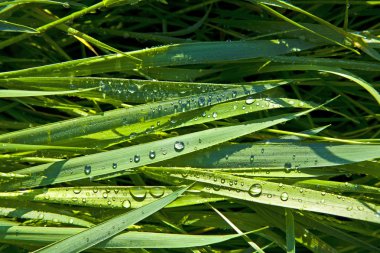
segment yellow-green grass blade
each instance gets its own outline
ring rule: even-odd
[[[0,183],[3,180],[10,180],[16,178],[21,178],[28,177],[28,175],[24,175],[12,173],[13,172],[8,173],[0,172]]]
[[[38,67],[0,73],[0,78],[22,77],[29,76],[78,76],[128,70],[139,69],[144,70],[144,68],[175,66],[183,65],[206,64],[236,62],[244,60],[278,55],[296,52],[315,47],[318,45],[300,40],[292,39],[287,40],[268,40],[246,41],[222,42],[206,42],[178,44],[164,46],[134,51],[129,54],[143,61],[140,65],[121,54],[94,57],[70,61]]]
[[[4,20],[0,20],[0,31],[7,32],[12,32],[31,33],[38,33],[38,31],[33,28],[23,25],[11,22],[6,21]]]
[[[176,234],[163,233],[135,232],[134,231],[119,234],[106,241],[97,244],[92,248],[102,248],[106,249],[127,248],[183,248],[204,246],[226,241],[241,236],[236,234],[228,235],[198,235]],[[75,228],[63,227],[59,228],[55,227],[35,227],[2,225],[0,228],[0,241],[5,243],[9,241],[16,242],[21,244],[44,245],[60,240],[64,238],[85,231],[81,228]]]
[[[28,201],[48,203],[52,203],[72,205],[102,208],[131,209],[139,208],[160,198],[170,194],[178,187],[156,186],[78,186],[76,187],[72,187],[40,189],[27,190],[14,192],[0,192],[0,198],[10,200]],[[172,207],[185,206],[209,202],[224,200],[225,198],[207,194],[197,191],[194,192],[188,191],[184,195],[165,207]]]
[[[7,142],[33,144],[48,144],[67,139],[116,128],[122,126],[129,126],[134,123],[146,121],[153,118],[161,117],[165,115],[174,115],[180,112],[189,111],[230,100],[245,96],[249,93],[253,94],[262,92],[269,89],[279,86],[282,82],[272,84],[252,85],[248,90],[244,85],[243,87],[212,91],[205,94],[186,96],[181,99],[170,100],[139,105],[134,107],[111,110],[97,115],[77,118],[23,130],[0,135],[0,141]],[[140,125],[140,132],[142,129]]]
[[[31,219],[36,221],[40,221],[58,223],[80,226],[85,227],[90,227],[94,224],[85,220],[69,215],[62,213],[59,209],[38,204],[39,203],[22,202],[15,200],[8,201],[3,199],[0,205],[0,216],[12,217],[22,219]]]
[[[292,209],[285,208],[285,212],[286,228],[286,237],[287,249],[287,253],[295,253],[295,245],[296,247],[295,238],[295,231],[294,216],[291,210]]]
[[[96,151],[99,149],[91,148],[76,147],[62,146],[42,145],[36,145],[8,143],[0,143],[0,151],[3,152],[15,152],[26,151],[47,150],[54,150],[71,151],[81,153],[85,153],[89,151]]]
[[[65,95],[78,93],[93,90],[93,88],[89,88],[91,89],[83,89],[60,91],[45,91],[25,90],[10,90],[8,89],[4,90],[0,90],[0,98],[6,98],[21,97],[40,96],[62,95]]]
[[[16,171],[14,173],[31,175],[30,180],[19,180],[0,189],[6,191],[19,188],[27,188],[53,184],[88,178],[88,179],[114,173],[125,170],[132,169],[142,166],[166,160],[189,153],[204,149],[250,133],[257,131],[288,121],[306,114],[315,109],[311,109],[306,111],[297,113],[292,113],[255,120],[238,125],[211,129],[170,138],[119,149],[101,153],[89,155],[58,162],[36,166]]]
[[[157,200],[138,209],[133,210],[110,219],[89,229],[80,232],[49,245],[34,252],[51,252],[53,251],[58,253],[78,252],[89,248],[121,232],[129,226],[134,224],[142,220],[161,209],[165,206],[173,201],[189,188],[189,187],[184,187],[174,192],[167,196]]]
[[[164,168],[139,168],[139,170],[157,180],[174,182],[176,180],[181,182],[186,181],[193,181],[206,184],[202,191],[226,197],[270,205],[286,207],[296,209],[335,215],[355,219],[377,223],[380,223],[380,206],[364,201],[352,198],[325,192],[308,189],[285,184],[239,177],[224,173],[212,171],[191,169],[175,168],[168,169]]]

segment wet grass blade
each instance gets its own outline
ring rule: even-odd
[[[95,245],[119,233],[128,227],[140,221],[156,212],[177,198],[190,187],[185,187],[180,189],[165,197],[155,201],[140,208],[115,217],[91,228],[78,233],[62,240],[49,245],[34,252],[38,253],[47,252],[66,252],[64,253],[73,252],[79,252]]]

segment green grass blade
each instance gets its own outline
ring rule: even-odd
[[[31,33],[38,33],[38,31],[33,28],[23,25],[10,22],[2,20],[0,20],[0,31],[9,32],[14,32]]]
[[[287,249],[287,253],[295,253],[295,241],[294,222],[294,217],[292,212],[291,209],[285,208],[286,229],[286,237]]]
[[[60,252],[78,252],[91,247],[117,234],[127,228],[127,227],[136,223],[156,212],[177,198],[190,187],[185,187],[180,189],[165,197],[155,201],[140,208],[115,217],[96,226],[49,245],[34,252]]]

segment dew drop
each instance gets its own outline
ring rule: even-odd
[[[268,199],[269,198],[272,198],[273,195],[271,194],[267,194]]]
[[[113,163],[112,166],[113,169],[116,169],[118,165],[117,163]]]
[[[237,94],[237,92],[236,91],[232,91],[232,98],[236,98]]]
[[[254,103],[255,100],[251,97],[248,97],[245,102],[248,106],[249,105],[253,103]]]
[[[150,189],[150,193],[153,197],[158,198],[164,195],[165,191],[165,188],[161,187],[154,187]]]
[[[248,191],[249,195],[254,196],[252,197],[257,197],[261,195],[262,191],[262,186],[259,184],[253,184],[249,189]]]
[[[79,188],[74,188],[73,192],[76,194],[79,194],[81,191],[81,189]]]
[[[181,141],[176,141],[174,144],[174,149],[176,152],[180,152],[184,150],[185,146],[185,144]]]
[[[140,155],[135,155],[133,160],[136,164],[137,163],[140,161]]]
[[[41,212],[38,216],[38,219],[43,219],[44,218],[44,214],[42,213]]]
[[[289,197],[287,193],[285,192],[284,192],[280,195],[280,199],[283,201],[287,201]]]
[[[203,97],[199,97],[198,102],[199,106],[204,106],[205,104],[205,98]]]
[[[69,224],[73,224],[74,223],[74,219],[72,218],[70,218],[68,222]]]
[[[139,201],[143,201],[145,199],[146,195],[146,189],[142,187],[134,187],[130,189],[131,196],[136,200]]]
[[[122,207],[127,209],[131,207],[131,204],[129,200],[124,200],[122,203]]]
[[[102,194],[103,198],[107,198],[108,197],[108,193],[106,192],[105,192]]]
[[[253,163],[255,158],[255,155],[251,155],[250,158],[250,162]]]
[[[91,166],[89,165],[85,165],[84,170],[85,175],[87,175],[91,174]]]
[[[215,120],[217,118],[218,114],[215,112],[213,112],[212,116]]]
[[[156,156],[156,155],[155,151],[151,150],[149,153],[149,157],[150,159],[154,159]]]

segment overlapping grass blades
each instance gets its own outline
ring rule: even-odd
[[[159,248],[160,252],[238,252],[247,250],[247,242],[257,250],[267,252],[378,252],[380,215],[379,188],[380,169],[379,78],[379,16],[376,1],[228,0],[194,1],[135,1],[113,0],[75,1],[15,0],[0,2],[0,50],[0,113],[0,252],[19,253],[36,249],[73,235],[59,250],[65,251],[154,252]],[[111,221],[130,210],[136,219],[127,224]],[[179,185],[197,182],[177,198]],[[166,206],[162,203],[151,209],[156,200],[169,197],[174,201]],[[339,98],[324,106],[319,106],[338,94]],[[87,239],[88,226],[97,231]]]

